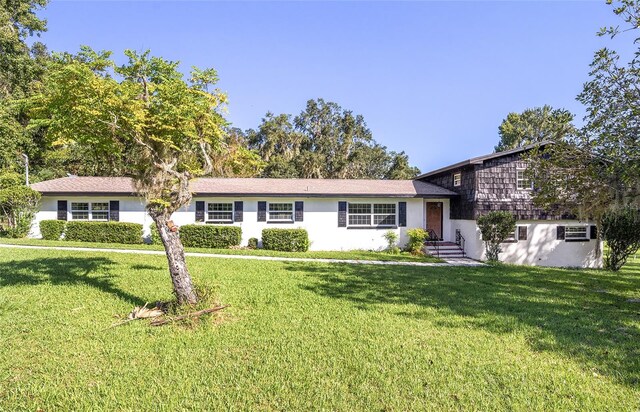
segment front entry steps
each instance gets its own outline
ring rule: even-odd
[[[437,242],[429,242],[425,245],[425,249],[428,254],[435,257],[439,257],[443,259],[453,259],[464,258],[466,257],[463,251],[458,244],[453,242],[443,241],[439,241]]]

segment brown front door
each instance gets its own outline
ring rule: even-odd
[[[427,230],[431,229],[437,234],[438,240],[442,240],[442,230],[443,222],[442,224],[443,214],[443,202],[426,202],[426,224]]]

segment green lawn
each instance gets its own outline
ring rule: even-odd
[[[326,259],[387,261],[426,262],[442,262],[442,260],[431,256],[415,256],[405,252],[395,255],[383,252],[363,250],[343,251],[319,251],[297,252],[284,252],[259,249],[255,250],[247,249],[222,249],[200,248],[185,248],[189,252],[222,254],[227,255],[238,255],[284,257]],[[145,250],[164,250],[161,245],[150,245],[144,244],[132,245],[108,243],[97,243],[62,241],[56,241],[37,239],[20,239],[0,238],[0,243],[20,245],[52,246],[59,247],[78,247],[124,249]]]
[[[0,249],[0,410],[345,410],[546,410],[637,410],[640,406],[640,303],[626,302],[630,298],[640,298],[640,265],[631,265],[618,275],[603,272],[511,267],[408,267],[189,258],[191,271],[198,284],[212,288],[220,302],[232,305],[222,315],[209,317],[190,327],[176,325],[154,328],[141,321],[109,329],[116,315],[126,314],[135,304],[172,298],[164,256],[112,255],[107,253],[16,249]]]

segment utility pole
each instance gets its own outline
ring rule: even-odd
[[[22,157],[24,158],[25,164],[25,176],[26,186],[29,186],[29,157],[25,154],[23,152]]]

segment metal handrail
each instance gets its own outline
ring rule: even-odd
[[[430,243],[435,249],[437,257],[439,257],[439,244],[438,242],[439,238],[436,232],[432,229],[427,229],[428,237],[426,241],[425,240],[425,244],[429,245]]]
[[[466,241],[465,239],[461,234],[461,233],[459,229],[456,229],[456,236],[455,243],[461,248],[463,257],[466,257],[465,250],[465,245]]]

